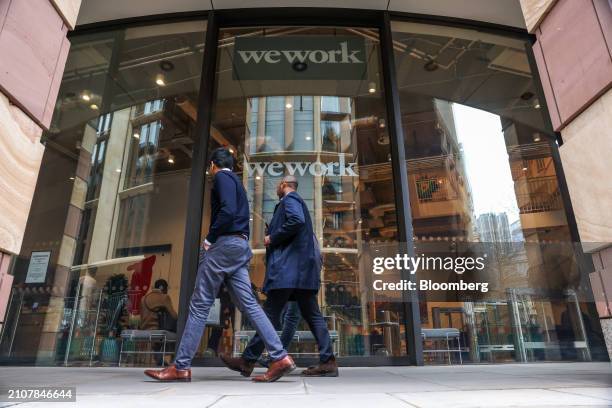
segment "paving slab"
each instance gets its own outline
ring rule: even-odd
[[[564,393],[543,389],[516,389],[508,390],[500,389],[498,390],[481,390],[477,392],[465,391],[453,391],[429,393],[396,394],[396,396],[414,406],[422,408],[439,407],[472,408],[483,407],[487,408],[496,407],[536,407],[595,406],[610,407],[610,400],[582,395]]]
[[[72,407],[141,407],[145,408],[164,407],[178,408],[189,407],[211,408],[234,407],[244,408],[275,407],[343,408],[448,407],[514,407],[546,406],[563,407],[612,406],[612,366],[608,363],[544,363],[540,364],[478,365],[453,366],[340,368],[340,376],[336,378],[304,378],[299,375],[300,370],[272,384],[258,384],[224,368],[194,368],[192,383],[159,383],[145,377],[142,368],[0,367],[0,384],[20,386],[75,386],[77,390],[77,403],[52,403],[51,408]],[[42,407],[43,403],[0,404],[0,407],[14,406],[20,408]]]

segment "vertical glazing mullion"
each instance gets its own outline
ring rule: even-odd
[[[214,11],[210,11],[208,16],[198,101],[198,109],[194,143],[191,176],[189,182],[189,187],[182,268],[179,302],[178,337],[180,338],[185,324],[190,298],[194,287],[197,270],[201,232],[203,205],[206,178],[205,174],[206,162],[212,117],[212,107],[214,100],[214,94],[215,74],[217,58],[218,24]]]
[[[392,159],[392,168],[398,226],[399,251],[405,253],[409,256],[414,256],[413,231],[409,192],[408,176],[401,117],[399,92],[397,86],[389,13],[384,11],[380,31],[381,51],[385,98]],[[403,305],[406,343],[410,364],[415,365],[423,365],[423,359],[420,315],[418,293],[414,291],[403,291]],[[416,281],[416,275],[412,275],[407,271],[402,271],[402,279]]]

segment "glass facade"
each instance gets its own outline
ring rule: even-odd
[[[47,365],[116,364],[119,350],[118,339],[123,330],[138,327],[141,299],[157,279],[164,278],[169,284],[169,294],[176,309],[178,305],[186,213],[205,34],[205,20],[137,27],[97,34],[83,35],[73,38],[50,130],[44,136],[45,151],[21,252],[14,268],[15,282],[0,346],[2,360]],[[48,265],[42,280],[32,280],[31,252],[48,254]]]
[[[210,176],[191,169],[203,168],[202,158],[219,145],[228,147],[238,160],[236,170],[247,192],[251,211],[251,279],[259,297],[264,277],[264,232],[277,204],[276,185],[286,173],[298,177],[298,191],[308,205],[324,259],[319,303],[327,320],[338,358],[356,365],[365,360],[407,364],[412,341],[422,342],[425,363],[591,360],[607,358],[580,252],[573,244],[558,171],[555,138],[540,107],[537,79],[533,76],[525,38],[438,25],[393,20],[389,44],[381,43],[380,27],[256,26],[219,28],[215,60],[203,60],[207,21],[196,20],[146,25],[74,35],[50,130],[43,139],[46,147],[23,244],[13,271],[15,280],[0,340],[0,362],[48,365],[149,365],[173,346],[128,337],[144,326],[143,298],[159,278],[168,282],[168,295],[181,320],[194,271],[183,269],[194,243],[185,241],[188,229],[201,216],[202,238],[209,226]],[[459,256],[460,252],[485,250],[494,254],[488,272],[493,290],[468,299],[449,293],[421,291],[412,305],[400,294],[381,293],[372,288],[371,254],[398,249],[407,243],[419,255]],[[196,357],[207,364],[219,353],[240,353],[253,329],[221,292],[217,318],[207,329]],[[303,322],[289,351],[296,357],[313,358],[317,345]],[[214,65],[211,106],[205,106],[199,83],[208,63]],[[388,83],[397,88],[402,135],[395,135],[389,113],[392,99]],[[204,200],[197,214],[189,211],[193,179],[204,184]],[[408,184],[397,179],[396,145],[403,145]],[[277,74],[283,57],[292,65],[290,77]],[[398,206],[407,192],[410,213],[402,219]],[[412,328],[407,313],[413,308],[421,320]],[[196,130],[209,120],[198,116],[198,110],[210,116],[210,127],[200,133]],[[414,233],[405,244],[399,241],[404,226]],[[388,78],[389,63],[393,59],[396,77]]]

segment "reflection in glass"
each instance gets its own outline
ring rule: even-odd
[[[545,125],[526,53],[527,44],[522,41],[476,31],[403,22],[392,22],[393,40],[409,181],[414,234],[417,254],[459,256],[459,247],[477,250],[485,246],[493,251],[485,278],[497,289],[464,302],[453,293],[422,292],[421,320],[424,328],[456,329],[460,331],[462,351],[452,355],[452,359],[476,362],[485,361],[589,360],[602,352],[601,334],[593,319],[593,304],[579,266],[567,223],[552,154],[554,136]],[[449,356],[429,351],[436,345],[425,344],[426,362],[443,362]],[[433,277],[430,271],[421,271],[421,278]]]
[[[277,203],[276,186],[284,174],[294,174],[299,180],[298,191],[308,205],[324,258],[319,302],[330,327],[338,356],[400,356],[406,353],[401,305],[379,298],[368,284],[369,272],[360,252],[367,243],[378,245],[393,244],[397,239],[397,223],[389,157],[390,147],[384,124],[386,111],[381,90],[370,94],[367,87],[380,76],[380,54],[376,31],[359,29],[291,27],[244,29],[222,29],[220,33],[220,51],[217,66],[216,100],[213,109],[210,150],[226,145],[236,152],[238,164],[237,172],[242,178],[249,198],[252,213],[251,244],[254,254],[251,266],[251,278],[256,288],[261,288],[265,274],[264,247],[265,224],[270,221]],[[307,36],[332,39],[336,36],[348,36],[363,40],[368,58],[367,77],[362,80],[347,80],[340,77],[323,80],[304,79],[287,81],[282,79],[238,80],[232,74],[235,39],[238,35],[253,38]],[[224,333],[226,351],[238,353],[248,340],[250,325],[237,314],[233,323],[234,333],[228,326]],[[316,346],[304,322],[298,329],[299,341],[295,341],[290,351],[297,357],[313,356]],[[208,224],[208,211],[206,207],[204,217],[204,229]],[[206,350],[205,356],[225,350]]]
[[[179,23],[133,27],[115,31],[74,36],[50,129],[44,136],[46,147],[20,256],[15,269],[14,301],[7,315],[13,329],[0,340],[0,358],[47,365],[118,365],[121,334],[139,328],[141,301],[157,279],[164,278],[169,284],[169,294],[174,306],[178,306],[185,222],[202,58],[205,21],[186,21]],[[44,284],[32,285],[26,282],[29,258],[33,249],[51,252],[50,266]],[[122,363],[151,365],[161,362],[152,355],[122,353]],[[144,345],[126,342],[124,351],[141,351]]]

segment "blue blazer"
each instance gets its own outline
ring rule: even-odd
[[[305,202],[296,192],[290,192],[276,206],[268,231],[271,241],[266,252],[266,274],[263,288],[264,292],[275,289],[306,289],[318,291],[320,287],[320,277],[322,261],[319,245],[313,230],[311,218]]]

